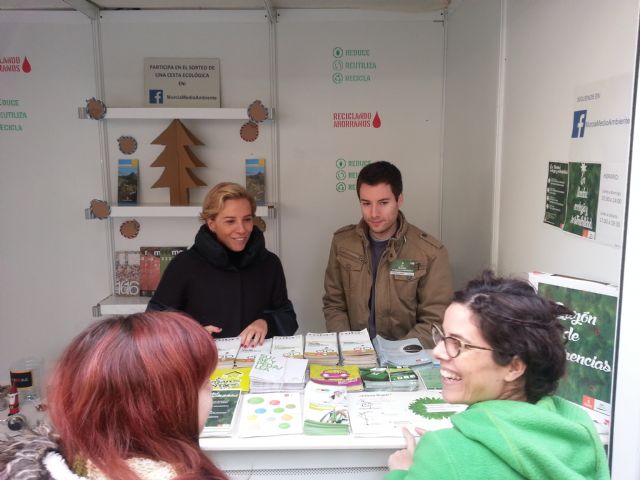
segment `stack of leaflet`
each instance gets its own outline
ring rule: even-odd
[[[241,345],[241,341],[240,337],[232,337],[230,338],[216,338],[215,341],[218,352],[218,361],[217,368],[222,369],[232,368]]]
[[[363,390],[363,383],[357,366],[326,366],[315,364],[309,364],[309,379],[313,382],[322,385],[342,386],[346,387],[348,392],[357,392]]]
[[[273,336],[272,341],[271,354],[292,358],[296,358],[300,359],[304,358],[304,341],[302,335],[295,335],[291,336]]]
[[[340,351],[342,365],[355,365],[361,367],[375,367],[378,365],[375,351],[366,328],[360,331],[344,331],[338,333],[338,340]]]
[[[250,384],[250,368],[244,367],[243,368],[237,367],[235,368],[216,368],[210,377],[211,385],[212,390],[236,390],[238,389],[244,392],[248,392]]]
[[[305,345],[304,358],[308,359],[310,363],[322,365],[338,365],[339,361],[339,356],[337,336],[336,332],[326,333],[316,333],[308,332],[305,338]]]
[[[309,382],[305,388],[303,414],[303,432],[308,435],[345,435],[349,434],[349,419],[346,387],[342,386],[332,386],[315,384],[314,382]]]
[[[264,353],[270,353],[272,344],[272,339],[266,339],[262,345],[257,345],[253,347],[240,347],[240,348],[236,356],[235,367],[252,367],[255,359],[259,354]]]
[[[420,343],[418,339],[408,339],[392,341],[384,339],[378,335],[373,340],[373,344],[377,352],[381,366],[391,366],[406,367],[424,364],[432,362],[432,359]]]
[[[239,402],[241,391],[232,389],[230,390],[215,390],[211,392],[212,400],[212,406],[205,424],[200,436],[204,437],[213,436],[231,436],[231,432],[233,427]]]
[[[440,372],[440,362],[437,360],[433,360],[435,361],[431,364],[422,365],[413,367],[413,370],[420,379],[424,385],[425,389],[442,389],[442,378]]]
[[[250,373],[250,393],[282,392],[303,390],[307,379],[306,373],[308,361],[305,359],[297,359],[261,353],[256,358]]]
[[[413,391],[418,389],[419,383],[418,376],[411,368],[405,367],[378,367],[374,368],[360,368],[360,374],[364,384],[365,391]]]

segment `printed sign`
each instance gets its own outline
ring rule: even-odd
[[[149,57],[144,59],[144,75],[145,105],[155,107],[220,107],[220,62],[218,58],[163,58]]]

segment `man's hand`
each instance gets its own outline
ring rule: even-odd
[[[412,464],[416,443],[414,436],[403,426],[402,431],[407,444],[406,448],[397,451],[390,455],[388,461],[388,466],[390,470],[408,470]],[[417,430],[420,435],[423,431],[421,432]]]
[[[240,333],[241,345],[244,347],[253,347],[263,344],[268,330],[268,326],[266,320],[262,319],[257,319],[248,326]]]

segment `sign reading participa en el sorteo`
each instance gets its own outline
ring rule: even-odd
[[[220,107],[220,58],[169,58],[149,57],[144,59],[145,63],[144,74],[145,106],[170,107]]]

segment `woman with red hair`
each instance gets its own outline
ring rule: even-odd
[[[138,480],[143,479],[226,479],[225,474],[215,466],[199,448],[198,437],[211,407],[211,399],[209,378],[217,363],[217,352],[213,338],[196,322],[183,314],[172,312],[150,312],[103,320],[92,325],[72,341],[63,354],[52,376],[48,395],[51,421],[60,438],[61,454],[76,474],[92,479]],[[62,459],[50,453],[44,462],[51,473],[61,466]]]

